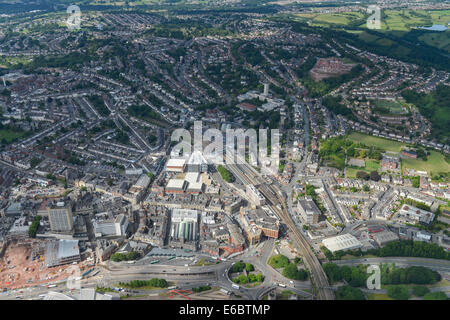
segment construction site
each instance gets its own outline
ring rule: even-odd
[[[48,242],[44,240],[15,239],[5,243],[1,253],[0,266],[0,287],[2,291],[11,290],[39,285],[44,285],[63,280],[73,273],[75,269],[72,264],[63,265],[51,267],[47,267],[45,260],[45,254],[47,243]]]

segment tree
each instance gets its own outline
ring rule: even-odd
[[[363,293],[360,289],[351,287],[352,286],[344,285],[346,286],[341,286],[337,289],[336,294],[337,301],[338,300],[365,300],[365,297]]]
[[[408,300],[409,298],[408,288],[404,286],[391,286],[393,285],[389,286],[388,285],[387,292],[388,297],[398,300]]]
[[[331,283],[337,282],[341,280],[343,278],[342,277],[339,266],[333,263],[326,263],[322,265],[325,272]]]
[[[431,292],[424,295],[423,299],[426,300],[448,300],[448,299],[447,295],[443,292],[442,291],[439,291],[435,292]]]
[[[340,268],[340,272],[343,280],[347,281],[345,282],[350,282],[352,278],[352,271],[350,267],[348,266],[343,266]]]
[[[370,175],[370,179],[374,181],[379,181],[381,178],[378,172],[376,171],[371,171]]]
[[[157,286],[163,288],[167,287],[167,281],[164,279],[158,279],[158,283]]]
[[[357,171],[356,176],[357,179],[368,180],[370,176],[369,175],[367,172],[363,171]]]
[[[41,221],[42,217],[38,215],[36,216],[35,216],[31,225],[29,228],[28,233],[29,231],[29,236],[33,238],[35,237],[40,224],[40,219]]]
[[[252,271],[254,271],[254,266],[250,263],[246,263],[245,266],[246,273],[247,271],[248,273]]]
[[[297,280],[306,280],[307,276],[308,276],[306,271],[302,269],[300,270],[298,270],[296,264],[292,263],[290,263],[285,267],[284,268],[281,274],[287,278]]]
[[[221,165],[219,165],[218,164],[217,169],[221,176],[224,181],[228,182],[232,182],[233,180],[233,174],[232,176],[231,172]]]
[[[238,276],[239,282],[239,283],[244,284],[248,283],[248,277],[246,277],[246,276],[242,274]]]
[[[260,273],[256,275],[256,281],[259,282],[263,282],[264,278],[264,276]]]
[[[412,289],[413,294],[418,297],[422,297],[426,294],[429,293],[429,289],[427,287],[423,286],[414,286]]]
[[[240,262],[236,262],[231,268],[231,271],[232,273],[241,272],[243,271],[246,265],[243,262],[239,261]]]

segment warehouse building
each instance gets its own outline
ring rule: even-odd
[[[362,243],[352,235],[350,234],[343,234],[345,235],[340,235],[322,240],[322,244],[333,253],[340,250],[348,250],[357,249],[362,247]]]
[[[405,223],[417,223],[425,225],[429,225],[434,219],[435,215],[432,213],[415,207],[410,205],[404,204],[401,208],[399,212],[399,217],[398,219]]]
[[[166,186],[166,193],[180,193],[180,194],[184,193],[187,187],[188,183],[188,182],[182,179],[170,179],[167,185]]]
[[[170,158],[166,164],[166,171],[171,172],[177,172],[179,173],[184,172],[185,169],[186,159],[174,159],[172,158],[171,160]]]
[[[397,241],[399,238],[396,234],[390,231],[386,230],[383,230],[385,231],[374,233],[371,236],[371,237],[380,247],[385,245],[390,242],[395,241]]]

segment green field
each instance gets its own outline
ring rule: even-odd
[[[450,164],[446,162],[445,158],[441,153],[434,151],[430,151],[427,162],[420,159],[402,159],[402,168],[409,168],[421,171],[427,171],[429,175],[442,172],[450,172]],[[402,146],[406,146],[406,144],[399,142],[363,134],[357,132],[353,132],[348,137],[351,141],[361,142],[369,146],[374,146],[393,152],[401,152]],[[356,175],[356,171],[350,167],[347,171],[348,176]],[[366,169],[367,167],[367,160],[366,162]]]
[[[389,109],[389,113],[394,114],[402,114],[406,113],[403,111],[402,105],[399,102],[395,101],[388,100],[384,99],[379,99],[374,101],[374,104],[376,108],[384,108]]]
[[[427,33],[419,37],[419,39],[428,45],[444,50],[450,53],[450,30],[447,30],[443,32],[437,32]]]
[[[304,14],[297,14],[296,17],[300,17],[301,19],[309,21],[311,25],[316,26],[327,26],[332,24],[341,25],[346,25],[352,22],[364,17],[363,13],[357,12],[346,12],[342,13],[335,13],[313,14],[308,13]]]
[[[367,294],[368,300],[395,300],[387,296],[387,294],[375,293],[374,293],[369,293]]]
[[[426,11],[420,10],[405,10],[384,10],[384,12],[386,19],[382,20],[382,29],[388,30],[392,30],[407,31],[414,27],[430,25],[432,23],[432,19],[430,15]]]
[[[381,29],[389,31],[408,31],[412,28],[423,26],[429,26],[433,24],[440,24],[447,25],[450,21],[450,10],[440,10],[432,11],[418,10],[396,9],[394,10],[383,10],[382,14]],[[311,25],[324,26],[335,24],[338,25],[346,25],[368,16],[360,12],[343,12],[341,13],[332,13],[312,14],[308,13],[302,14],[297,14],[296,17],[308,21]],[[365,28],[367,23],[362,23],[360,27]]]
[[[379,161],[367,160],[365,162],[366,165],[365,168],[353,168],[347,167],[346,170],[346,177],[349,178],[356,178],[356,173],[359,171],[365,171],[369,173],[372,171],[377,171],[380,167]]]
[[[441,172],[450,172],[450,163],[446,162],[444,157],[442,154],[435,151],[431,151],[427,161],[416,159],[402,159],[402,168],[411,168],[417,170],[423,171],[427,171],[429,175]]]
[[[406,145],[405,144],[395,141],[381,138],[368,135],[356,132],[352,132],[354,133],[349,134],[348,138],[353,141],[357,142],[361,142],[367,145],[368,146],[373,146],[381,148],[387,151],[398,152],[402,151],[401,150],[402,146]]]
[[[20,132],[14,131],[7,129],[1,129],[0,132],[0,141],[4,139],[9,143],[15,139],[20,139],[24,137],[25,136],[25,132]]]

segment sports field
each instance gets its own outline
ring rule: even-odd
[[[440,153],[436,151],[431,151],[426,162],[420,159],[402,159],[402,168],[409,168],[421,171],[427,171],[430,176],[431,173],[436,174],[442,172],[450,172],[450,164],[446,161],[444,156]],[[351,141],[361,142],[369,146],[373,146],[381,148],[387,151],[396,152],[401,152],[402,146],[406,146],[406,144],[399,142],[395,141],[372,136],[364,134],[357,132],[352,132],[348,137]],[[367,161],[366,164],[367,167]]]
[[[402,164],[403,168],[411,168],[417,170],[423,171],[427,171],[429,175],[438,173],[443,172],[450,172],[450,163],[446,162],[444,157],[442,154],[435,151],[431,151],[427,161],[416,159],[402,159]]]
[[[432,11],[420,10],[397,9],[395,10],[383,10],[382,12],[381,29],[389,31],[408,31],[412,28],[423,26],[429,26],[433,24],[438,24],[447,25],[450,21],[450,10],[436,10]],[[298,14],[295,16],[307,21],[312,25],[324,26],[333,24],[340,25],[347,25],[365,17],[366,15],[361,12],[343,12],[339,13],[320,13],[314,14],[308,13],[302,14]],[[360,27],[365,28],[367,23],[362,23]]]
[[[357,132],[353,132],[347,137],[351,140],[357,142],[361,142],[369,146],[373,146],[381,148],[387,151],[397,152],[401,152],[401,147],[406,144],[395,141],[381,138],[368,135]]]
[[[342,25],[346,25],[352,22],[364,17],[363,13],[357,12],[345,12],[343,13],[334,13],[312,14],[297,14],[296,16],[306,20],[310,21],[311,25],[318,26],[326,26],[331,24]]]

